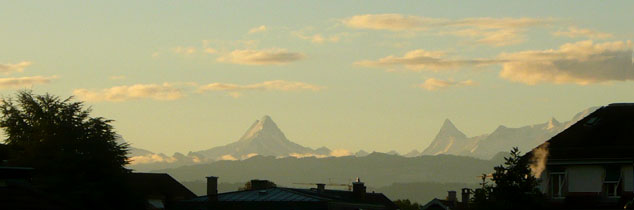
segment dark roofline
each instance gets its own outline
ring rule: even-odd
[[[305,192],[301,192],[298,190],[306,190],[304,189],[293,188],[279,187],[270,187],[272,188],[260,189],[241,190],[235,191],[220,193],[218,193],[218,196],[223,195],[227,195],[231,194],[247,192],[252,191],[260,191],[272,189],[279,189],[287,192],[296,193],[302,194],[302,195],[313,198],[323,200],[323,197],[316,196],[304,193]],[[202,196],[197,196],[200,198],[205,197],[206,199],[207,195],[206,195]]]

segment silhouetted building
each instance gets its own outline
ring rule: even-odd
[[[307,189],[301,189],[278,187],[272,187],[269,185],[260,184],[269,182],[265,180],[251,180],[251,190],[237,191],[217,194],[217,177],[208,177],[208,195],[181,202],[180,209],[197,209],[201,210],[210,209],[238,209],[279,210],[353,210],[361,209],[376,210],[394,210],[398,208],[394,203],[381,193],[367,193],[364,183],[359,180],[353,183],[353,191],[333,190],[325,189],[325,185],[318,185],[317,188]]]
[[[23,210],[38,209],[67,209],[67,205],[54,198],[49,194],[43,192],[32,185],[32,181],[33,169],[24,167],[0,167],[0,209],[19,209]]]
[[[430,201],[426,204],[422,206],[421,210],[459,210],[468,209],[468,203],[470,199],[470,195],[471,191],[467,188],[463,188],[461,196],[463,200],[459,201],[457,199],[457,195],[456,191],[448,191],[448,197],[444,200],[439,199],[435,198]]]
[[[176,203],[180,201],[192,199],[197,197],[196,195],[168,174],[160,173],[131,173],[129,176],[128,181],[133,191],[138,195],[144,198],[147,202],[149,209],[177,209],[173,208]]]
[[[625,203],[634,197],[634,108],[634,104],[611,104],[597,110],[531,151],[526,157],[532,158],[535,162],[532,167],[541,180],[540,190],[548,196],[551,203],[556,206],[576,208],[617,208],[622,209]]]

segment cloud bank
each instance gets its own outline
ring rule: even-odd
[[[55,76],[46,77],[42,76],[32,76],[30,77],[22,77],[4,78],[0,78],[0,88],[4,89],[7,88],[29,87],[33,85],[50,83],[52,80],[58,78]]]
[[[595,39],[603,39],[612,38],[613,36],[612,34],[600,32],[598,31],[587,29],[578,28],[573,26],[571,26],[565,31],[558,31],[553,33],[554,36],[562,36],[572,38],[582,37],[586,38]]]
[[[212,83],[205,85],[200,86],[198,89],[199,92],[220,91],[224,91],[229,92],[231,96],[236,97],[241,96],[240,92],[247,91],[307,91],[319,91],[325,88],[325,87],[315,85],[301,82],[288,81],[280,80],[275,80],[271,81],[267,81],[258,83],[243,85],[228,83]]]
[[[351,28],[362,29],[398,31],[415,31],[432,30],[436,32],[440,35],[452,35],[462,37],[469,37],[473,39],[475,43],[484,44],[495,46],[504,46],[521,43],[524,39],[521,33],[530,27],[545,26],[554,22],[554,19],[532,18],[494,18],[486,17],[457,19],[431,18],[427,17],[396,14],[367,14],[353,16],[342,20],[343,24]]]
[[[453,59],[447,58],[446,53],[441,51],[428,51],[419,49],[417,50],[410,51],[401,56],[389,56],[375,60],[365,60],[356,62],[354,64],[369,67],[394,67],[403,66],[408,69],[415,71],[427,70],[436,71],[447,69],[453,69],[468,66],[482,66],[499,63],[501,60],[489,59]]]
[[[251,34],[255,33],[264,32],[268,29],[267,28],[265,25],[261,25],[261,26],[253,28],[250,29],[248,33]]]
[[[500,59],[506,60],[500,73],[500,77],[512,81],[532,85],[540,83],[551,83],[560,84],[569,83],[583,85],[613,81],[622,81],[634,79],[634,65],[632,61],[632,45],[631,41],[623,42],[619,41],[615,42],[597,43],[593,43],[593,41],[582,41],[580,42],[564,44],[558,49],[553,49],[537,51],[525,51],[513,53],[506,53],[499,56]]]
[[[471,80],[459,81],[447,80],[443,80],[434,78],[430,78],[426,80],[425,81],[425,82],[417,86],[419,87],[429,91],[435,91],[448,88],[455,87],[459,87],[474,86],[478,84],[474,82]]]
[[[31,65],[32,63],[27,61],[24,61],[14,64],[9,63],[5,64],[0,64],[0,73],[4,73],[7,74],[15,72],[21,72],[27,67]]]
[[[183,93],[180,89],[169,83],[165,83],[161,84],[138,84],[127,86],[117,86],[100,90],[77,89],[73,91],[73,94],[80,98],[81,100],[97,102],[103,101],[114,102],[120,102],[132,100],[144,99],[163,100],[161,101],[170,100],[175,100],[183,97]]]
[[[302,53],[289,52],[285,49],[276,49],[256,50],[252,50],[248,49],[246,50],[235,50],[216,59],[220,62],[225,62],[238,64],[249,65],[276,65],[285,64],[303,59],[305,57]]]

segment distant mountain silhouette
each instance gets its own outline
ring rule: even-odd
[[[154,171],[168,173],[180,181],[190,181],[203,180],[207,176],[220,176],[220,182],[229,183],[245,182],[251,179],[268,179],[281,186],[309,187],[311,186],[296,186],[292,183],[311,183],[320,182],[327,183],[331,181],[337,183],[350,183],[354,178],[359,177],[370,187],[382,187],[398,182],[404,183],[409,182],[459,182],[476,184],[480,181],[476,176],[493,171],[493,166],[501,164],[501,162],[479,159],[471,157],[448,155],[424,156],[407,158],[402,156],[374,152],[366,156],[362,157],[349,156],[318,158],[313,157],[299,158],[292,157],[278,158],[270,156],[255,156],[245,160],[229,161],[218,161],[202,164],[183,166],[175,168],[158,170]]]
[[[316,151],[310,148],[302,146],[287,139],[283,132],[278,127],[269,116],[265,116],[260,120],[256,120],[251,126],[237,142],[232,143],[222,146],[200,151],[194,153],[213,160],[230,159],[245,159],[255,155],[282,157],[291,155],[292,154],[315,154]],[[325,153],[331,151],[327,148],[323,147],[317,152],[321,153]]]
[[[591,107],[576,114],[572,120],[562,123],[553,118],[547,122],[540,124],[530,125],[517,128],[511,128],[501,125],[491,133],[473,137],[468,137],[454,126],[451,121],[447,119],[432,142],[422,153],[422,155],[433,155],[444,154],[461,155],[489,159],[500,152],[508,151],[513,147],[517,147],[523,152],[529,151],[538,145],[544,142],[571,125],[597,109],[599,107]]]
[[[432,142],[422,153],[422,155],[452,154],[460,154],[464,151],[469,149],[473,147],[477,140],[476,138],[468,138],[466,135],[456,128],[454,124],[448,119],[446,119],[440,129],[438,133]]]

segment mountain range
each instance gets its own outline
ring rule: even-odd
[[[486,159],[493,157],[496,154],[503,151],[510,151],[511,148],[518,147],[522,151],[529,151],[552,137],[597,109],[599,107],[591,107],[576,114],[570,121],[560,122],[553,118],[544,123],[524,126],[516,128],[511,128],[501,125],[491,133],[468,137],[462,132],[448,119],[445,120],[440,130],[432,142],[420,155],[432,155],[445,154],[469,156]]]
[[[325,147],[314,149],[293,142],[288,139],[270,116],[264,116],[260,120],[256,120],[238,140],[229,144],[199,151],[189,152],[188,154],[176,153],[170,156],[161,153],[157,154],[147,150],[131,147],[130,151],[131,163],[130,168],[141,171],[155,170],[163,168],[172,168],[187,165],[225,160],[244,160],[256,156],[272,156],[277,158],[290,157],[316,157],[321,158],[333,156],[345,156],[350,155],[358,157],[364,157],[371,153],[362,150],[352,153],[345,151],[333,151]],[[511,128],[501,125],[491,133],[469,137],[458,129],[448,118],[444,121],[439,131],[431,143],[421,152],[414,150],[400,156],[409,157],[415,157],[423,155],[438,155],[442,154],[474,157],[484,159],[489,159],[500,152],[507,152],[513,147],[517,147],[522,151],[527,151],[542,143],[598,108],[592,107],[578,113],[570,121],[560,122],[553,118],[544,123],[524,126],[516,128]],[[396,155],[401,155],[392,150],[387,154]]]
[[[289,140],[273,121],[270,116],[264,116],[261,120],[256,120],[238,141],[222,146],[196,152],[195,153],[210,159],[219,160],[230,160],[245,159],[256,155],[280,157],[288,156],[317,155],[329,155],[331,151],[327,148],[323,147],[316,150],[302,146]]]

